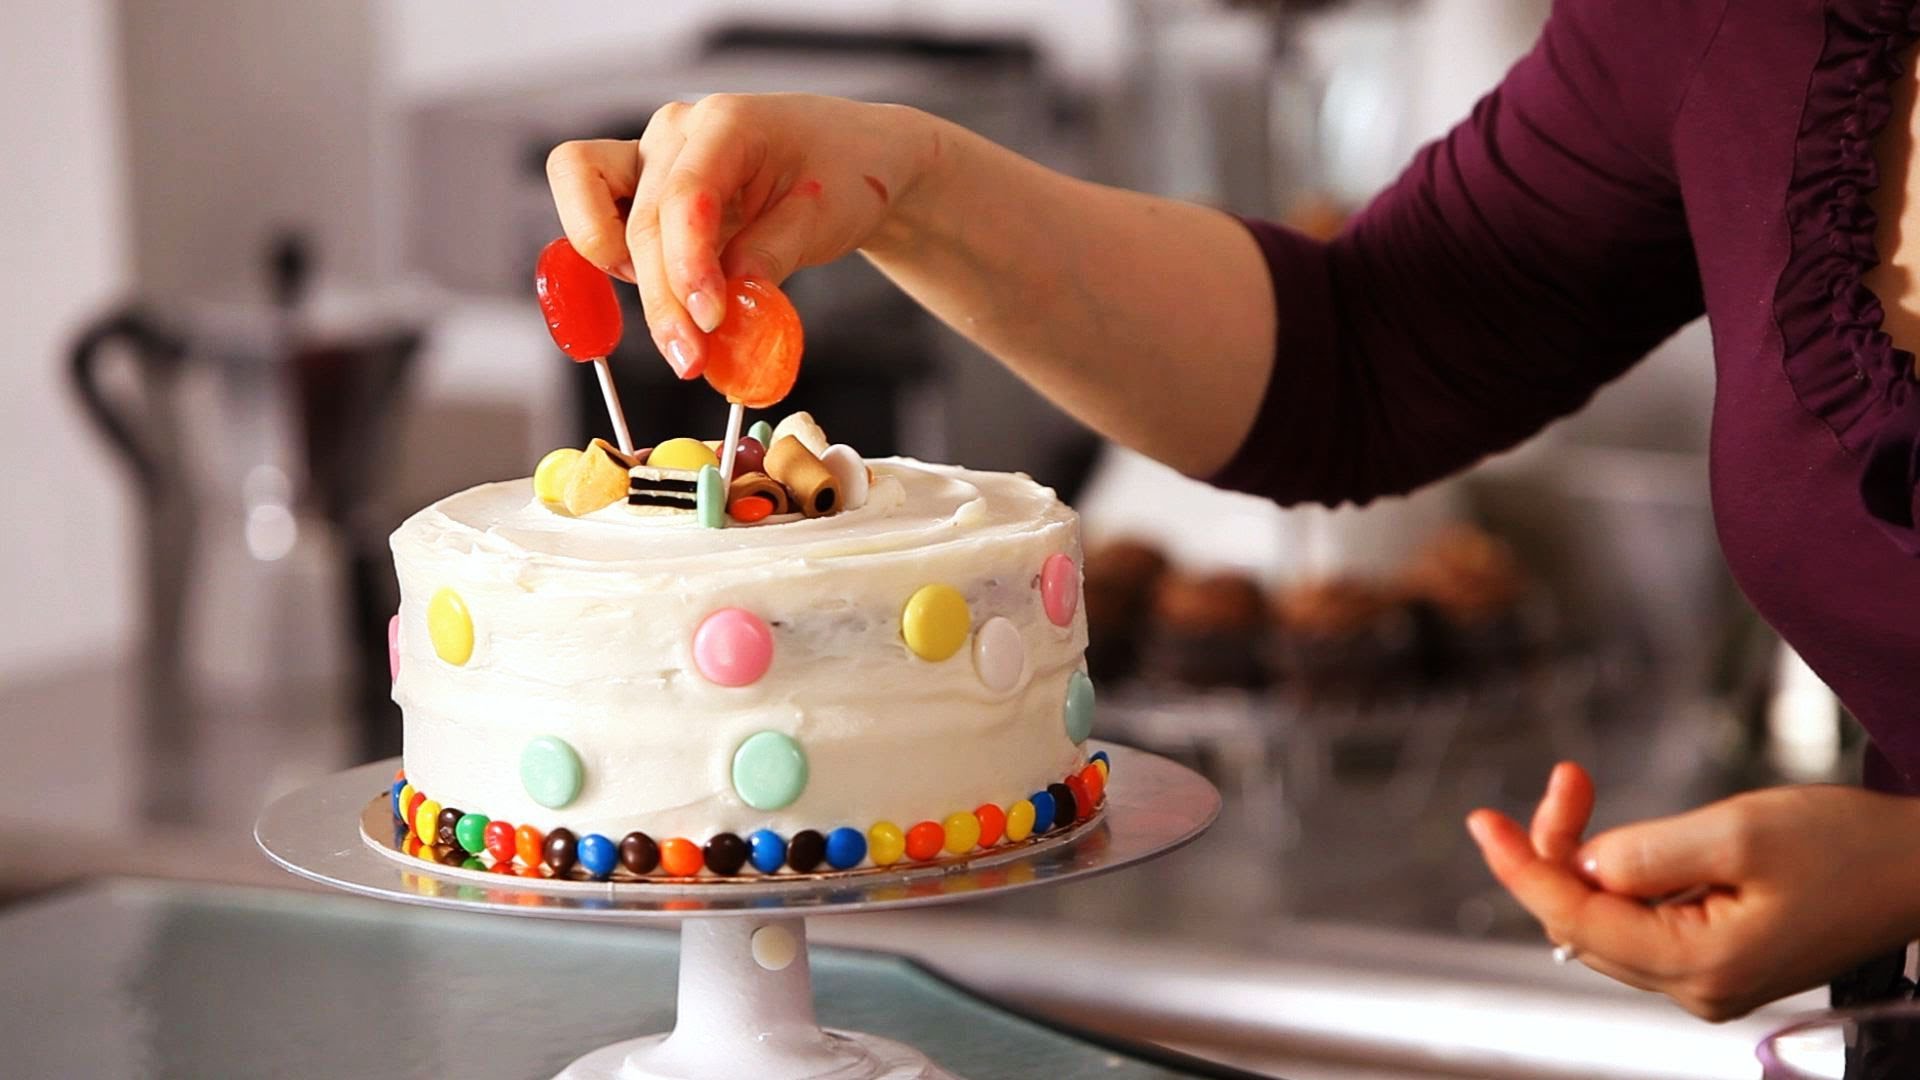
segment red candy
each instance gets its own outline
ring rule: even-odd
[[[509,863],[514,859],[516,852],[516,839],[514,827],[507,822],[496,820],[489,822],[483,833],[485,848],[497,862]]]
[[[611,279],[577,253],[565,237],[553,241],[540,253],[535,274],[536,295],[555,344],[575,361],[583,362],[604,358],[614,350],[622,336],[622,315]]]
[[[945,830],[941,824],[933,821],[922,821],[911,828],[906,834],[905,849],[907,856],[915,861],[930,861],[938,857],[945,845]]]
[[[1006,820],[1004,811],[997,804],[987,803],[976,808],[974,814],[980,825],[979,847],[986,848],[995,845],[1002,838]]]
[[[1090,763],[1079,772],[1079,777],[1086,789],[1088,797],[1093,805],[1097,806],[1103,797],[1105,778],[1101,773],[1098,765]]]
[[[529,825],[522,825],[515,832],[515,852],[522,863],[531,868],[537,869],[540,865],[543,857],[545,837],[541,831]]]
[[[797,379],[803,347],[803,333],[799,315],[785,295],[775,285],[758,278],[747,277],[728,280],[729,304],[719,327],[707,338],[705,379],[732,403],[752,408],[765,408],[783,400]]]
[[[750,495],[735,500],[727,508],[728,516],[743,523],[752,523],[760,521],[770,516],[774,508],[772,501],[762,496]]]
[[[1091,816],[1094,805],[1089,790],[1080,775],[1069,775],[1064,782],[1073,795],[1076,820],[1084,820]]]
[[[415,790],[410,796],[405,807],[405,821],[411,825],[416,819],[418,808],[427,800],[422,792]]]
[[[764,462],[767,450],[757,439],[748,436],[742,438],[736,445],[734,476],[738,476],[752,472],[764,472]]]

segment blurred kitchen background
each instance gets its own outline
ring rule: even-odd
[[[569,136],[637,137],[658,105],[715,91],[806,90],[920,105],[1073,173],[1330,231],[1497,80],[1538,31],[1545,0],[1433,0],[1267,3],[1198,0],[707,2],[72,0],[6,8],[0,42],[0,350],[0,439],[13,518],[0,568],[0,897],[99,874],[133,873],[285,885],[248,840],[253,813],[274,793],[400,747],[382,640],[395,597],[384,537],[410,510],[468,483],[527,473],[546,449],[580,443],[604,421],[590,376],[554,351],[530,296],[533,255],[559,230],[543,184],[546,150]],[[789,287],[809,326],[808,363],[792,402],[859,447],[1035,474],[1084,512],[1101,735],[1186,759],[1227,792],[1227,816],[1203,842],[1148,871],[916,920],[906,929],[1020,926],[1126,944],[1137,967],[1063,988],[990,953],[950,967],[982,988],[1289,1076],[1616,1075],[1576,1060],[1584,1045],[1619,1054],[1616,1036],[1537,1027],[1588,1016],[1630,1017],[1677,1075],[1709,1075],[1746,1029],[1709,1029],[1578,969],[1552,970],[1533,925],[1491,885],[1459,823],[1478,804],[1525,812],[1557,758],[1585,761],[1600,780],[1602,825],[1675,811],[1748,786],[1850,776],[1858,739],[1829,694],[1758,622],[1731,586],[1715,549],[1703,459],[1713,380],[1705,330],[1690,328],[1575,418],[1465,476],[1364,511],[1287,510],[1206,489],[1096,441],[900,296],[858,259],[799,273]],[[718,432],[719,399],[673,381],[639,332],[614,359],[635,431]],[[1485,1006],[1424,1027],[1411,1018],[1440,998]]]

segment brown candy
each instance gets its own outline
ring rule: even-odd
[[[736,477],[730,486],[727,500],[729,505],[746,496],[760,496],[768,499],[773,504],[772,514],[785,514],[791,512],[787,489],[763,472],[748,472]]]
[[[841,493],[833,473],[796,437],[790,435],[778,439],[768,452],[765,463],[768,475],[786,488],[791,495],[794,507],[810,519],[835,513],[840,507]]]

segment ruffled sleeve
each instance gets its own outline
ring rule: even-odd
[[[1861,457],[1860,493],[1865,509],[1882,531],[1905,553],[1920,557],[1920,385],[1914,378],[1914,354],[1895,346],[1882,328],[1883,308],[1862,279],[1878,262],[1875,215],[1867,201],[1881,181],[1873,144],[1891,119],[1893,82],[1902,72],[1902,59],[1920,37],[1920,6],[1904,0],[1836,0],[1826,6],[1824,47],[1809,83],[1808,98],[1797,137],[1787,208],[1791,251],[1776,288],[1773,312],[1783,341],[1785,373],[1802,405],[1821,419],[1849,452]]]

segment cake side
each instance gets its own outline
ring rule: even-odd
[[[392,540],[402,590],[394,697],[406,715],[406,780],[439,803],[548,832],[561,826],[578,836],[716,837],[901,827],[986,807],[1011,808],[1088,767],[1083,750],[1092,697],[1084,672],[1085,622],[1080,606],[1078,519],[1047,489],[1024,477],[881,458],[865,506],[836,516],[749,529],[704,530],[682,519],[636,515],[619,505],[570,521],[541,509],[527,480],[482,486],[444,499],[407,520]]]

